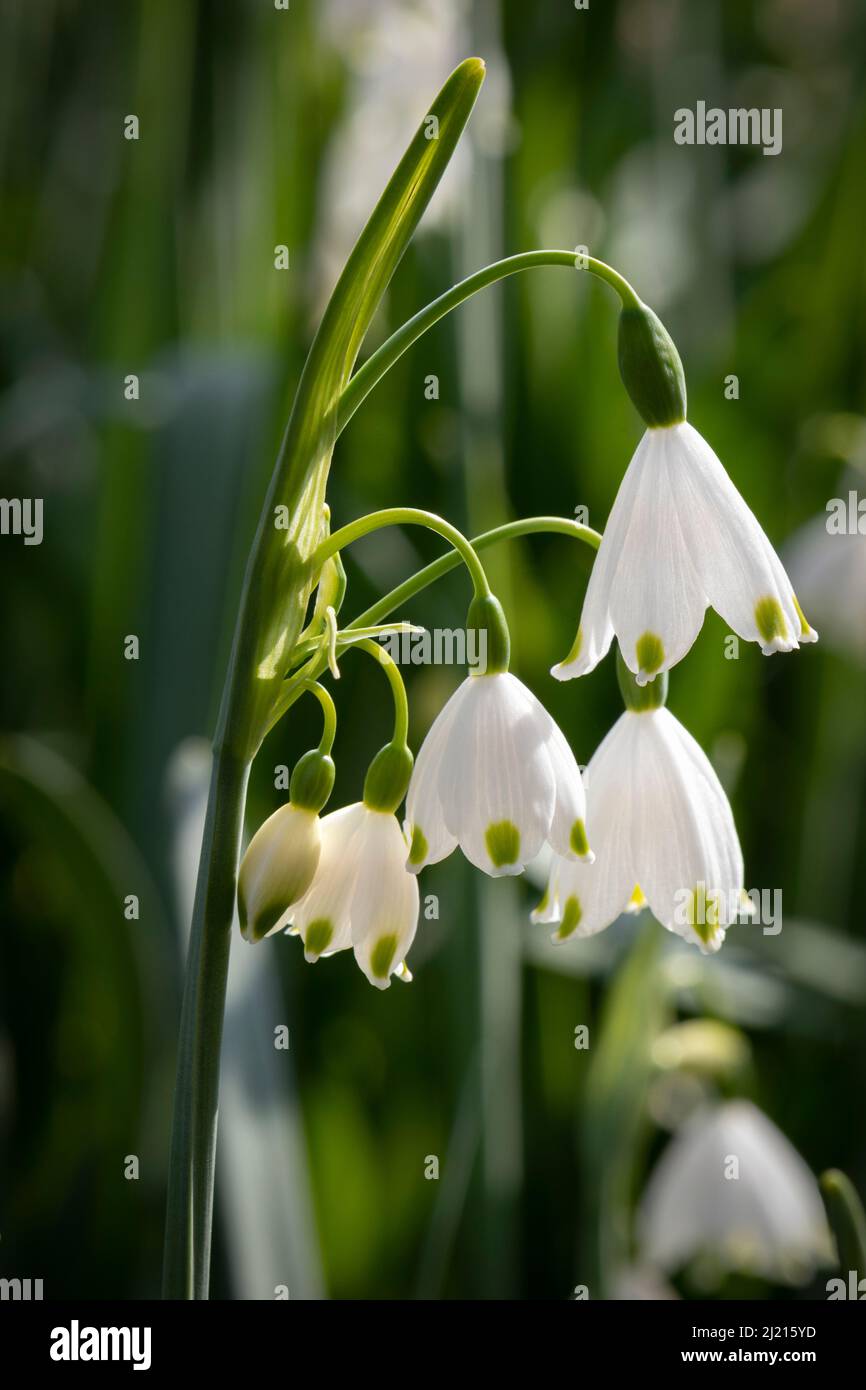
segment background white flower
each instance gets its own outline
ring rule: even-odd
[[[764,654],[793,649],[818,637],[806,622],[786,572],[768,539],[712,449],[686,421],[664,428],[648,429],[640,441],[614,501],[590,577],[577,637],[570,654],[551,671],[561,681],[589,673],[605,655],[616,634],[625,660],[641,685],[670,668],[688,652],[701,628],[707,606],[712,606],[742,639],[759,642]]]
[[[695,1114],[672,1140],[652,1172],[639,1213],[638,1232],[643,1260],[669,1273],[681,1268],[698,1255],[711,1254],[727,1269],[760,1274],[765,1278],[793,1283],[806,1282],[816,1267],[834,1263],[833,1244],[816,1180],[806,1164],[779,1129],[753,1103],[739,1099]]]
[[[586,772],[587,825],[597,857],[592,864],[571,863],[555,856],[547,891],[532,916],[534,921],[560,923],[553,940],[591,936],[611,924],[624,910],[648,904],[659,922],[705,952],[717,951],[724,940],[726,927],[736,912],[748,910],[743,899],[743,860],[730,805],[710,762],[695,740],[666,708],[624,712],[593,755]]]
[[[546,842],[567,859],[593,859],[586,840],[584,791],[574,755],[555,722],[532,693],[511,673],[467,676],[433,723],[416,761],[407,797],[406,833],[411,842],[409,865],[416,871],[445,857],[459,844],[469,861],[492,876],[519,874]]]
[[[828,531],[828,515],[824,512],[805,525],[792,538],[786,553],[790,569],[810,611],[821,626],[822,633],[832,647],[866,665],[866,536],[856,531],[833,533]]]

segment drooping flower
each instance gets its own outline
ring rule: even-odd
[[[320,819],[315,810],[288,802],[273,813],[260,827],[250,842],[241,863],[238,880],[238,906],[242,935],[250,942],[258,941],[278,930],[286,909],[304,895],[312,882],[319,863],[321,846]]]
[[[280,925],[301,936],[309,963],[351,947],[358,964],[372,984],[384,990],[394,973],[404,980],[412,979],[404,961],[416,931],[419,907],[418,879],[406,870],[406,843],[395,815],[358,802],[325,816],[321,822],[321,853],[315,877],[304,897],[286,912]]]
[[[807,1165],[778,1128],[752,1103],[738,1099],[695,1114],[673,1139],[654,1168],[639,1213],[639,1238],[643,1259],[660,1270],[672,1273],[700,1255],[711,1255],[726,1270],[738,1270],[789,1283],[804,1283],[818,1266],[834,1263],[833,1245],[817,1183]]]
[[[658,704],[655,689],[645,691],[645,708],[627,708],[594,753],[586,771],[587,823],[598,858],[591,864],[570,862],[555,856],[545,896],[532,915],[534,921],[559,923],[554,941],[591,936],[609,926],[621,913],[648,905],[660,923],[707,953],[717,951],[724,940],[726,926],[751,907],[743,892],[743,859],[728,799],[711,765],[697,742],[662,704],[663,682],[658,683]]]
[[[817,634],[807,623],[784,568],[764,532],[708,443],[684,419],[665,427],[649,428],[641,439],[617,493],[591,573],[576,640],[568,656],[551,670],[556,679],[565,680],[589,673],[606,654],[615,634],[627,664],[641,685],[670,668],[687,653],[699,633],[707,606],[712,606],[742,639],[759,642],[764,654],[795,649],[800,643],[817,641]]]
[[[564,858],[592,860],[585,831],[585,797],[578,767],[562,732],[541,704],[516,677],[504,670],[491,674],[470,674],[456,690],[433,723],[418,756],[408,791],[405,830],[410,843],[409,866],[415,872],[448,856],[458,844],[474,865],[492,876],[519,874],[547,841]]]

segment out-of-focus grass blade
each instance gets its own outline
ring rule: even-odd
[[[858,1283],[866,1274],[866,1215],[856,1189],[844,1173],[832,1168],[821,1175],[820,1184],[830,1223],[836,1239],[840,1268],[844,1277],[854,1270]]]
[[[27,872],[40,876],[35,928],[52,934],[58,975],[45,986],[60,989],[57,1013],[48,1042],[52,1078],[50,1103],[41,1121],[34,1152],[14,1194],[15,1223],[21,1227],[65,1226],[75,1232],[82,1270],[88,1268],[89,1250],[101,1251],[97,1264],[102,1276],[112,1267],[104,1252],[114,1252],[113,1286],[104,1288],[103,1297],[127,1286],[131,1295],[152,1292],[135,1284],[153,1251],[131,1243],[130,1203],[160,1204],[167,1135],[164,1124],[170,1085],[168,1066],[173,1039],[166,999],[177,984],[168,929],[158,891],[137,849],[110,810],[71,764],[47,747],[25,736],[9,736],[0,741],[0,813],[24,835]],[[56,1296],[75,1294],[75,1271],[71,1269],[61,1290],[62,1274],[54,1273],[52,1287]],[[139,1181],[125,1181],[124,1165],[128,1154],[139,1160]],[[126,920],[125,903],[130,894],[138,897],[139,919]],[[58,1164],[57,1140],[63,1144],[63,1162]],[[142,1223],[158,1232],[158,1220]],[[44,940],[30,945],[36,955]]]
[[[651,919],[645,924],[609,990],[602,1015],[599,1041],[591,1048],[592,1066],[588,1077],[582,1127],[584,1227],[583,1252],[584,1266],[576,1271],[578,1283],[589,1285],[590,1296],[609,1296],[611,1283],[628,1258],[631,1184],[647,1089],[652,1071],[651,1046],[660,1032],[670,1023],[670,1006],[667,986],[658,962],[663,929]]]

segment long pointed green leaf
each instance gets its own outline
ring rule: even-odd
[[[266,710],[278,691],[287,656],[299,635],[312,583],[308,561],[326,526],[323,511],[325,483],[335,440],[338,403],[376,309],[418,223],[449,162],[477,97],[486,70],[481,59],[469,58],[456,68],[432,103],[366,225],[336,285],[305,364],[289,424],[259,524],[238,632],[241,682],[255,685],[255,698],[249,717],[253,742],[266,726]],[[286,507],[287,523],[283,530],[274,527],[275,507]]]

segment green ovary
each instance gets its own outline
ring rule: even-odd
[[[427,840],[419,826],[413,826],[411,845],[409,855],[409,862],[412,866],[422,864],[427,856],[429,848]]]
[[[755,619],[759,634],[765,643],[769,644],[776,638],[787,639],[787,626],[784,614],[777,599],[768,596],[759,600],[755,608]]]
[[[557,933],[557,938],[563,940],[570,936],[575,930],[579,924],[582,916],[582,910],[577,896],[571,895],[567,899],[564,906],[562,918]]]
[[[518,859],[520,847],[520,833],[516,826],[508,819],[489,825],[485,835],[485,843],[492,862],[496,868],[500,868],[515,863]]]
[[[658,671],[664,660],[664,648],[661,639],[657,634],[647,631],[638,640],[635,647],[636,660],[640,671],[652,675]]]
[[[397,935],[389,934],[379,939],[373,948],[370,959],[370,966],[372,974],[378,979],[387,979],[397,950]]]
[[[307,929],[304,942],[306,950],[310,953],[318,956],[326,949],[333,936],[333,926],[329,919],[324,918],[314,920]]]

